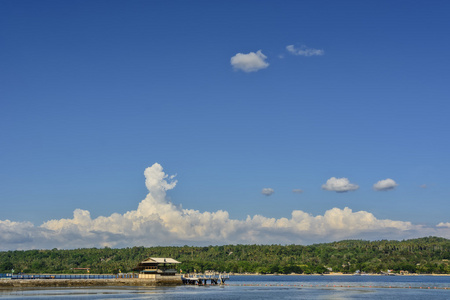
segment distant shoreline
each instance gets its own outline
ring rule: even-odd
[[[379,274],[371,274],[357,275],[345,273],[337,273],[315,274],[296,274],[298,273],[292,274],[268,274],[246,273],[230,273],[230,276],[450,276],[450,274],[418,274],[414,273],[406,274],[395,274],[391,275]]]

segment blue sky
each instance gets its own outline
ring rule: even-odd
[[[156,163],[163,167],[154,174],[176,174],[176,187],[168,189],[161,202],[175,205],[181,215],[189,214],[184,209],[198,210],[200,215],[221,210],[229,214],[224,226],[256,215],[277,220],[291,217],[292,211],[302,211],[312,216],[321,216],[334,208],[372,214],[376,219],[411,223],[416,229],[406,228],[391,236],[380,229],[378,234],[352,231],[344,236],[311,232],[308,239],[301,238],[303,233],[292,231],[283,239],[264,239],[255,234],[253,242],[307,243],[345,238],[404,238],[432,234],[450,238],[449,208],[450,128],[450,57],[449,52],[450,4],[445,1],[182,1],[0,1],[0,202],[0,239],[6,248],[63,247],[56,234],[44,244],[36,242],[43,229],[57,231],[43,225],[50,220],[72,220],[75,209],[88,211],[92,219],[134,211],[150,194],[142,172]],[[204,239],[195,229],[190,239],[157,240],[157,244],[197,244],[242,242],[237,231],[232,235],[221,234],[222,240]],[[355,191],[341,192],[327,190],[322,187],[332,176],[358,186]],[[372,185],[388,178],[395,182],[384,191],[375,191]],[[77,228],[78,239],[93,232],[93,228]],[[263,236],[266,227],[248,223],[243,227],[247,232],[256,226]],[[159,225],[173,233],[168,220],[161,216]],[[136,235],[129,243],[152,245]],[[24,228],[33,228],[27,238],[17,233]],[[123,246],[110,240],[105,236],[104,245]],[[274,189],[270,196],[261,193],[264,188]],[[238,53],[242,64],[231,64]],[[67,237],[67,225],[58,233]],[[96,246],[94,240],[83,245]]]

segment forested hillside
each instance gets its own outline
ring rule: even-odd
[[[337,272],[352,273],[358,270],[376,273],[390,269],[397,271],[403,270],[412,273],[427,273],[450,274],[450,240],[436,237],[423,238],[401,241],[389,241],[385,240],[377,241],[349,240],[337,242],[305,246],[295,245],[234,245],[199,247],[184,246],[180,247],[135,247],[122,249],[100,248],[65,250],[36,250],[0,252],[0,273],[10,271],[29,273],[77,273],[82,272],[73,268],[90,268],[91,274],[101,274],[123,272],[131,272],[137,263],[148,257],[170,257],[182,262],[179,268],[186,272],[211,270],[231,272],[272,273],[288,274],[293,272],[308,274],[314,273]]]

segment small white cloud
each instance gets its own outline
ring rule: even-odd
[[[309,48],[303,45],[296,49],[294,45],[289,45],[287,46],[286,47],[287,51],[294,55],[303,56],[319,56],[324,55],[324,50],[318,49]]]
[[[235,70],[241,70],[245,72],[255,72],[262,69],[266,68],[270,65],[265,60],[268,58],[259,50],[256,52],[251,52],[247,54],[239,53],[232,57],[230,61],[231,64]]]
[[[420,188],[426,189],[427,188],[428,188],[427,184],[423,184],[419,186],[421,187]]]
[[[332,178],[328,179],[326,183],[322,185],[322,189],[330,191],[340,192],[339,193],[357,190],[360,187],[356,184],[350,183],[348,179],[346,178],[342,178],[330,177]]]
[[[398,185],[393,179],[387,178],[388,179],[378,181],[378,182],[373,185],[373,189],[377,191],[386,191],[391,190],[398,186]]]
[[[445,222],[447,223],[442,222],[440,223],[435,227],[443,227],[450,228],[450,222]]]
[[[264,195],[269,196],[273,194],[274,192],[275,191],[271,188],[263,188],[261,193]]]
[[[292,192],[295,193],[299,194],[303,193],[303,190],[299,189],[293,189]]]

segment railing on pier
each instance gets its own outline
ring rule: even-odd
[[[12,277],[12,273],[0,273],[0,279],[11,279]]]
[[[127,278],[137,278],[139,274],[123,273],[113,275],[99,274],[24,274],[16,275],[8,274],[8,278],[13,280],[18,279],[30,279],[28,280],[35,279],[104,279]]]

